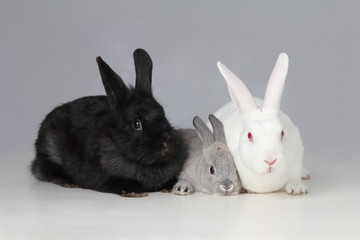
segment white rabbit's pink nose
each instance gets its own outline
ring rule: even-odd
[[[275,160],[263,160],[270,166],[271,166],[275,163],[277,159],[273,159]]]

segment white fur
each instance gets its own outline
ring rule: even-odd
[[[219,68],[225,79],[227,83],[233,101],[224,105],[214,115],[223,122],[227,144],[233,156],[241,181],[242,185],[246,190],[259,193],[272,192],[284,189],[290,194],[301,194],[306,193],[306,187],[301,181],[303,154],[303,146],[299,130],[285,113],[281,112],[279,108],[281,95],[285,80],[288,64],[287,54],[280,54],[280,55],[269,81],[266,93],[266,102],[256,98],[252,100],[257,107],[247,106],[243,106],[243,103],[249,103],[249,97],[240,94],[247,91],[241,88],[247,87],[243,84],[238,84],[239,79],[234,75],[229,74],[230,70],[220,63],[218,63]],[[269,160],[276,159],[276,162],[270,167],[264,160]],[[247,138],[250,131],[253,136],[253,143]],[[283,140],[281,140],[281,131],[283,130],[285,134]]]

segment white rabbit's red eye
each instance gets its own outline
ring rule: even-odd
[[[281,134],[281,140],[283,140],[284,135],[284,131],[282,129]]]
[[[248,139],[252,142],[253,142],[253,137],[251,133],[249,131],[248,135]]]
[[[142,124],[140,120],[138,119],[136,119],[134,120],[132,125],[134,130],[138,130],[138,131],[142,130]]]
[[[210,172],[213,176],[215,174],[215,170],[213,166],[211,166],[210,168]]]

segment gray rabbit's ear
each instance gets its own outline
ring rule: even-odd
[[[224,129],[222,122],[212,114],[209,115],[209,120],[213,128],[213,133],[215,141],[221,142],[225,144],[226,144],[226,140],[225,136]]]
[[[212,133],[208,127],[206,125],[200,118],[201,117],[196,116],[193,120],[193,124],[199,134],[203,144],[203,148],[206,148],[213,144],[215,142],[214,137]]]
[[[152,70],[153,66],[152,61],[149,55],[145,50],[141,49],[136,49],[133,54],[135,66],[136,74],[136,76],[135,91],[143,93],[143,94],[152,95],[152,87],[151,89],[152,81]]]
[[[103,61],[101,57],[100,56],[96,58],[102,80],[107,96],[110,106],[115,109],[125,101],[127,97],[128,93],[128,89],[127,87],[119,75],[115,73],[107,63]]]

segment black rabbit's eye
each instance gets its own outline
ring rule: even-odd
[[[132,126],[133,124],[133,129],[136,130],[142,130],[142,124],[140,120],[138,119],[136,119],[134,120]]]
[[[210,168],[210,172],[213,176],[215,174],[215,170],[213,166],[211,166]]]

